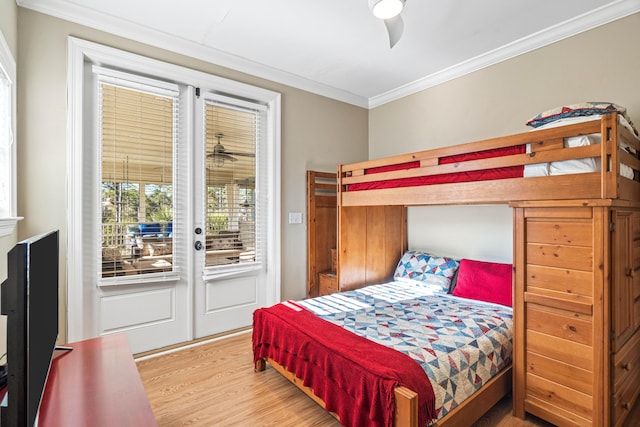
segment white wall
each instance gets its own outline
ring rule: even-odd
[[[425,250],[429,253],[450,256],[456,258],[466,258],[487,260],[508,263],[512,262],[513,249],[511,228],[512,224],[512,211],[505,205],[494,205],[492,206],[446,206],[412,207],[408,209],[408,222],[409,226],[408,241],[409,248]]]
[[[640,13],[628,17],[407,97],[371,110],[369,116],[369,156],[374,158],[456,144],[527,131],[525,122],[539,112],[564,104],[586,101],[611,101],[627,107],[633,121],[640,126],[640,59],[638,44],[640,37]],[[482,207],[472,206],[409,208],[408,220],[410,248],[436,247],[448,255],[498,261],[512,258],[512,218],[507,206]]]

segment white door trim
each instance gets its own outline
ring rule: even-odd
[[[87,279],[92,279],[92,266],[87,266],[82,262],[84,250],[83,209],[82,198],[85,192],[82,161],[93,161],[83,149],[82,142],[88,131],[85,124],[92,121],[95,117],[87,117],[83,108],[85,94],[84,83],[85,68],[87,64],[115,65],[129,71],[146,74],[149,70],[175,83],[198,87],[201,83],[211,87],[219,87],[228,93],[258,101],[268,106],[268,117],[267,134],[272,148],[268,154],[270,158],[269,186],[271,195],[268,208],[270,214],[268,252],[275,255],[267,259],[266,305],[270,305],[280,301],[280,266],[281,240],[280,236],[281,164],[280,158],[281,122],[281,95],[275,92],[112,48],[72,37],[68,38],[68,66],[67,85],[68,89],[67,144],[67,295],[67,341],[75,341],[98,336],[95,299],[90,297],[83,285]]]

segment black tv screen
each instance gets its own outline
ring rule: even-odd
[[[36,421],[58,335],[58,307],[59,239],[57,230],[18,242],[8,253],[7,278],[2,285],[0,297],[1,313],[7,316],[7,404],[2,406],[2,426],[33,426]]]

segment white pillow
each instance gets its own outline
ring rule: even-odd
[[[582,173],[599,171],[601,161],[600,157],[591,158],[587,158],[561,161],[551,162],[549,166],[549,171],[550,175],[558,175]],[[575,147],[588,146],[594,144],[599,144],[601,141],[601,134],[591,134],[589,135],[585,135],[567,138],[566,137],[564,146],[570,148]]]

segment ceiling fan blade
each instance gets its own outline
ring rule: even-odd
[[[400,39],[403,33],[404,28],[404,24],[402,19],[400,15],[387,19],[383,20],[387,29],[389,37],[390,44],[390,48],[393,48]]]
[[[205,156],[208,158],[220,158],[234,162],[238,160],[229,153],[225,152],[213,152],[215,153],[210,153]]]
[[[220,154],[218,155],[226,160],[234,162],[239,160],[227,153],[223,153],[225,154]]]
[[[225,151],[224,153],[230,155],[235,156],[254,157],[255,157],[255,154],[252,153],[238,152]]]

